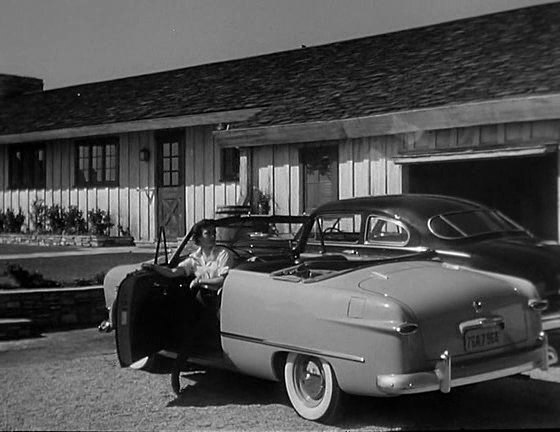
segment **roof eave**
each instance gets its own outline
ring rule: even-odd
[[[224,123],[230,123],[247,120],[259,112],[263,108],[251,108],[226,111],[203,113],[192,115],[147,119],[133,121],[91,125],[86,126],[27,132],[19,134],[14,134],[0,135],[0,144],[10,144],[61,139],[65,139],[103,135],[165,129]]]
[[[222,147],[243,147],[312,141],[339,140],[372,136],[389,135],[423,131],[505,123],[560,119],[560,93],[509,98],[449,105],[444,106],[386,113],[354,118],[293,124],[267,126],[214,132],[215,139]]]

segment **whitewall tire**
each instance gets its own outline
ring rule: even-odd
[[[284,379],[286,391],[292,405],[297,413],[302,417],[309,420],[329,423],[335,420],[340,408],[341,394],[335,375],[330,364],[321,358],[293,353],[288,353],[284,369]]]

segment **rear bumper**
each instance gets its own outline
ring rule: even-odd
[[[556,329],[560,329],[560,311],[556,311],[558,312],[548,313],[550,314],[543,313],[542,316],[542,326],[543,330],[548,331],[554,330]]]
[[[389,395],[409,394],[441,390],[439,391],[447,393],[454,387],[482,382],[505,377],[536,369],[548,370],[547,350],[548,346],[546,335],[542,333],[538,346],[514,355],[502,355],[474,362],[464,363],[452,367],[452,360],[447,351],[442,354],[434,370],[407,374],[377,375],[377,385],[380,391]]]

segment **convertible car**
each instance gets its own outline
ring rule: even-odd
[[[362,226],[362,221],[354,218],[351,207],[343,206],[353,216],[327,227],[326,219],[313,215],[305,220],[296,237],[297,247],[285,247],[290,229],[254,229],[255,218],[238,217],[237,224],[245,221],[242,237],[261,241],[261,253],[255,253],[256,245],[248,241],[230,245],[237,257],[237,263],[226,278],[220,298],[203,289],[190,291],[188,278],[180,281],[167,279],[150,269],[140,269],[128,274],[119,282],[112,315],[120,364],[124,367],[144,368],[154,358],[174,359],[171,371],[171,384],[177,394],[182,394],[184,373],[192,364],[225,368],[264,379],[284,382],[289,399],[296,412],[305,419],[329,423],[337,417],[344,393],[382,397],[433,391],[449,392],[452,388],[508,376],[538,368],[548,368],[547,337],[542,328],[541,313],[548,303],[539,297],[534,284],[524,279],[445,263],[432,251],[405,250],[385,256],[366,257],[347,251],[328,251],[329,236],[342,237],[353,227]],[[186,239],[166,265],[173,267],[185,256]],[[192,342],[185,353],[183,342],[188,332]],[[276,240],[285,245],[275,250],[271,246]],[[193,316],[200,317],[195,324]]]

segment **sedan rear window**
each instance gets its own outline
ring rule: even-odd
[[[433,234],[443,239],[456,239],[472,237],[485,234],[515,231],[522,231],[523,229],[512,221],[508,219],[498,212],[485,210],[472,210],[474,211],[450,213],[434,216],[428,222],[428,227]]]

